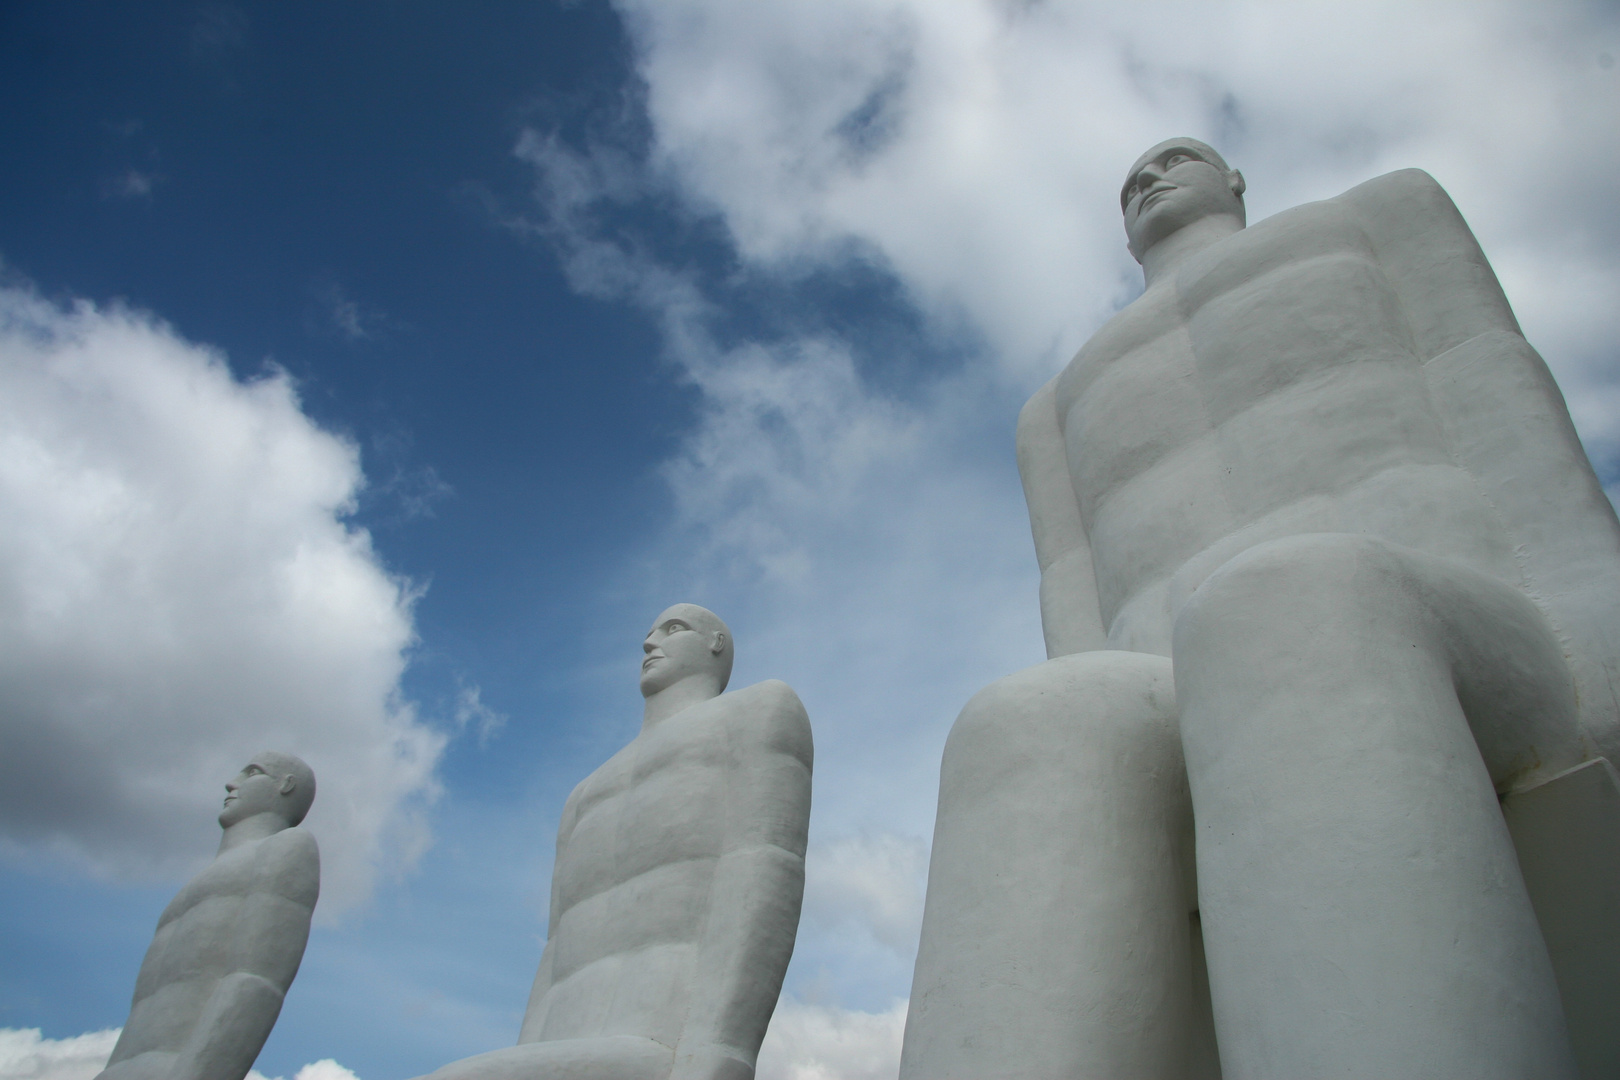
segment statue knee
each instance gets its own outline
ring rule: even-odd
[[[1357,611],[1384,610],[1413,597],[1406,552],[1375,537],[1356,534],[1322,533],[1283,537],[1250,547],[1220,566],[1201,583],[1176,614],[1172,647],[1178,669],[1207,648],[1296,634],[1303,621],[1329,621],[1341,627],[1355,621]]]
[[[1169,658],[1142,653],[1095,651],[1056,658],[996,681],[975,695],[962,710],[947,740],[941,771],[942,792],[964,785],[975,788],[1005,784],[1028,785],[1033,777],[1073,772],[1076,760],[1097,754],[1118,754],[1120,746],[1158,745],[1179,756],[1173,674]]]

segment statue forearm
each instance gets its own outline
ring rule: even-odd
[[[761,845],[724,854],[716,868],[710,909],[695,968],[690,1011],[678,1045],[672,1080],[752,1076],[753,1059],[775,1005],[795,939],[802,898],[804,868],[803,857],[773,845]]]
[[[262,976],[247,972],[236,972],[219,980],[199,1017],[191,1037],[177,1055],[172,1074],[173,1080],[240,1080],[247,1075],[275,1024],[284,1000],[284,992]]]
[[[1040,585],[1040,606],[1044,638],[1048,659],[1107,647],[1107,634],[1100,620],[1094,568],[1088,548],[1077,548],[1056,559],[1043,570]]]
[[[1071,478],[1056,409],[1055,380],[1042,387],[1025,406],[1018,420],[1017,439],[1018,460],[1041,576],[1040,598],[1043,630],[1049,658],[1105,647],[1107,636],[1099,612],[1094,569]]]

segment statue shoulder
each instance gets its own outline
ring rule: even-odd
[[[1061,375],[1053,378],[1039,388],[1026,402],[1020,411],[1015,430],[1015,443],[1021,455],[1027,454],[1029,447],[1051,440],[1058,431],[1056,392]]]
[[[1378,260],[1403,301],[1421,356],[1426,360],[1490,330],[1519,334],[1519,326],[1483,251],[1457,206],[1438,182],[1420,169],[1407,169],[1377,177],[1334,199],[1352,212],[1371,240]]]
[[[789,685],[779,680],[769,679],[723,696],[729,700],[728,718],[746,742],[761,749],[784,753],[802,760],[808,769],[813,760],[813,741],[809,716],[799,697]]]
[[[260,841],[256,857],[256,877],[265,891],[271,891],[303,906],[313,908],[319,895],[320,861],[318,844],[313,835],[301,827],[290,827]]]
[[[1352,188],[1329,202],[1338,203],[1355,213],[1379,246],[1386,246],[1392,238],[1400,238],[1406,243],[1424,243],[1445,248],[1461,243],[1474,247],[1475,241],[1457,206],[1442,186],[1425,170],[1410,168],[1381,175]]]
[[[1437,209],[1456,213],[1455,205],[1443,188],[1432,176],[1422,169],[1408,168],[1381,175],[1348,190],[1334,200],[1351,206],[1364,216],[1377,217],[1388,215],[1403,216]]]

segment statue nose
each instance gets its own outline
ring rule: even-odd
[[[643,642],[643,649],[644,653],[651,653],[655,647],[655,646],[650,637]]]

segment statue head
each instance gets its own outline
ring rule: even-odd
[[[732,638],[728,627],[718,616],[704,608],[691,604],[675,604],[659,615],[643,642],[644,657],[641,668],[640,688],[644,697],[650,697],[682,681],[696,676],[713,682],[715,696],[722,692],[729,679],[733,661]]]
[[[299,758],[270,751],[255,754],[234,779],[226,784],[227,796],[219,817],[219,824],[225,828],[261,814],[271,813],[285,820],[289,827],[301,822],[311,807],[315,794],[315,777],[309,766]]]
[[[1229,167],[1219,153],[1203,142],[1186,137],[1163,141],[1140,156],[1130,169],[1120,195],[1129,250],[1139,263],[1153,246],[1187,226],[1214,214],[1234,218],[1239,229],[1245,224],[1244,192],[1246,185],[1241,173]]]

